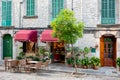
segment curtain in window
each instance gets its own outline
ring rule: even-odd
[[[101,9],[102,7],[101,16],[102,14],[101,19],[101,23],[104,24],[115,24],[115,0],[102,0],[102,2]]]
[[[35,14],[35,0],[27,0],[27,6],[26,15],[29,16],[34,16]]]
[[[10,0],[2,0],[2,26],[11,26],[12,19],[11,18],[12,5],[12,1]]]

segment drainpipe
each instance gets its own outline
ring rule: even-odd
[[[20,2],[19,7],[19,28],[21,28],[21,6],[22,2]]]
[[[72,1],[72,3],[71,8],[73,12],[73,0]]]
[[[22,1],[20,1],[19,6],[19,28],[20,28],[24,27],[22,25],[22,19],[21,10],[22,4],[26,1],[24,0]]]
[[[82,11],[83,13],[82,9],[83,5],[82,7],[82,0],[81,1],[81,20],[83,20],[83,14]]]

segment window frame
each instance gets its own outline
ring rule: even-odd
[[[32,15],[31,12],[28,11],[28,4],[27,4],[27,1],[30,1],[31,2],[32,0],[26,0],[26,17],[33,17],[36,16],[36,0],[33,0],[34,1],[34,3],[32,3],[33,4],[34,8],[33,8],[34,9]],[[32,11],[31,8],[30,11]],[[30,8],[31,6],[29,6]],[[30,4],[29,4],[30,5]]]
[[[105,2],[103,2],[103,0],[101,0],[101,24],[116,24],[116,15],[115,14],[116,14],[116,0],[113,0],[114,1],[114,3],[111,2],[112,3],[112,5],[114,5],[112,6],[113,9],[113,6],[114,6],[114,15],[113,15],[114,17],[108,17],[110,15],[110,13],[113,13],[113,12],[107,12],[112,9],[109,8],[108,7],[111,7],[109,5],[110,4],[110,1],[109,0],[106,0],[106,5],[107,5],[107,7],[104,7],[104,8],[106,8],[107,11],[104,11],[109,13],[106,13],[106,16],[105,17],[103,17],[103,12],[104,10],[103,10],[103,6],[105,4]],[[105,18],[106,17],[106,19]],[[103,3],[104,3],[104,4]],[[104,15],[105,15],[105,14]]]
[[[59,5],[57,5],[57,7],[54,7],[55,9],[58,8],[57,10],[53,10],[53,6],[56,6],[57,3],[55,3],[56,2],[56,0],[51,0],[51,21],[53,21],[57,16],[59,14],[60,10],[64,9],[65,8],[65,0],[62,0],[63,4],[62,3],[58,3]],[[58,10],[58,12],[54,12]],[[61,2],[61,1],[58,1],[58,2]],[[59,6],[59,5],[62,5],[62,6]],[[52,2],[55,1],[54,3]],[[53,4],[55,4],[53,5]],[[60,9],[61,8],[61,9]]]
[[[8,27],[12,25],[12,0],[3,0],[1,1],[2,13],[1,22],[1,26],[6,27]],[[5,2],[6,5],[3,6],[3,2]],[[9,2],[10,2],[10,3],[9,4]]]

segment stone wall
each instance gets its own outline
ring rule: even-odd
[[[24,1],[21,5],[21,12],[20,9],[20,2],[22,2],[22,0],[17,1],[19,0],[13,0],[13,7],[14,5],[13,10],[13,24],[15,27],[19,27],[20,15],[21,17],[21,26],[26,27],[40,27],[38,28],[43,27],[47,27],[50,22],[49,18],[50,10],[49,12],[50,6],[49,8],[50,4],[49,6],[49,0],[36,0],[36,7],[35,5],[36,11],[35,9],[36,13],[35,12],[36,15],[35,16],[39,17],[37,18],[27,18],[27,19],[22,17],[26,16],[26,2]]]

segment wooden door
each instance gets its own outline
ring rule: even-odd
[[[114,57],[113,48],[113,42],[111,38],[104,38],[104,66],[113,66],[114,62],[114,61],[113,57],[114,59],[113,55]]]
[[[116,39],[113,35],[109,36],[103,35],[100,39],[100,56],[101,62],[101,66],[112,66],[116,67]]]
[[[100,60],[101,66],[104,66],[104,39],[103,35],[100,39]]]
[[[5,36],[4,34],[3,41],[3,60],[5,56],[6,57],[11,57],[12,59],[12,51],[13,53],[12,49],[13,45],[12,47],[12,39],[11,35],[7,34]]]

